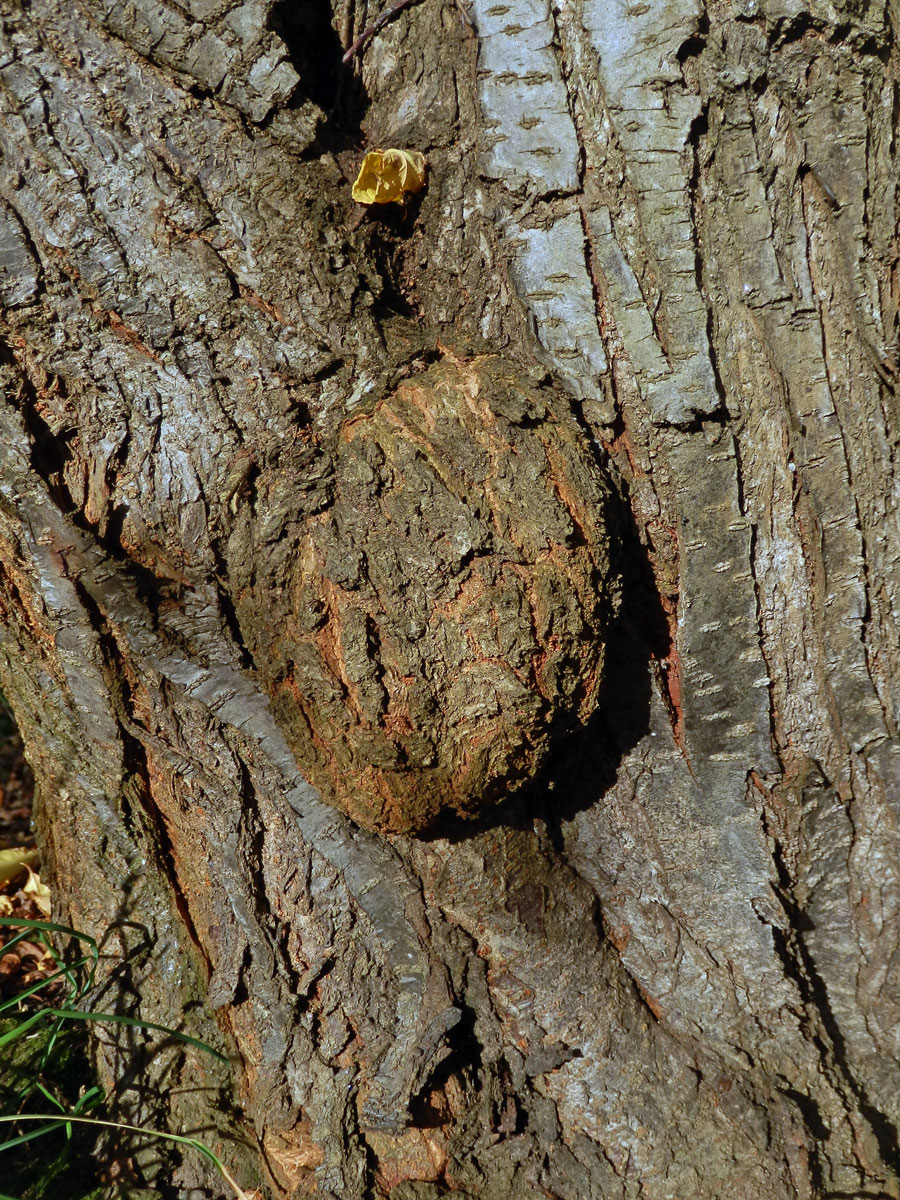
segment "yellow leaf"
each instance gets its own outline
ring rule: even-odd
[[[400,200],[405,194],[420,191],[425,183],[425,156],[419,152],[393,149],[375,149],[366,154],[352,189],[352,198],[360,204],[379,204]]]
[[[0,851],[0,887],[13,879],[25,869],[38,861],[39,856],[37,850],[26,850],[18,848]]]
[[[49,919],[52,912],[50,894],[50,889],[41,880],[39,875],[28,866],[28,879],[21,890],[32,898],[37,907],[44,916]]]

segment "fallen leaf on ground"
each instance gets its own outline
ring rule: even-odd
[[[52,910],[50,894],[50,890],[42,881],[39,875],[28,866],[28,878],[21,890],[26,896],[30,898],[46,919],[50,918]]]
[[[36,849],[27,850],[20,847],[14,849],[0,850],[0,887],[15,878],[26,869],[35,864],[40,857]]]

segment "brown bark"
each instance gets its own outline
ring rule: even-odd
[[[0,372],[0,684],[14,707],[39,784],[39,831],[63,918],[102,938],[109,952],[94,1003],[192,1033],[229,1050],[231,1070],[178,1045],[146,1058],[128,1037],[98,1032],[97,1057],[124,1116],[206,1136],[245,1186],[275,1197],[695,1197],[900,1196],[900,863],[898,859],[897,190],[898,11],[787,0],[624,6],[588,1],[411,5],[340,66],[378,11],[269,0],[4,4],[0,67]],[[417,148],[428,155],[428,186],[405,206],[360,214],[349,188],[366,147]],[[191,1157],[159,1164],[156,1149],[137,1163],[163,1195],[220,1196],[225,1185]]]

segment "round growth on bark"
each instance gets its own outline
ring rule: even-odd
[[[293,562],[289,618],[272,636],[267,673],[281,723],[306,774],[325,796],[365,827],[383,832],[423,831],[446,815],[472,816],[503,799],[539,770],[554,735],[586,720],[594,708],[604,662],[604,644],[615,605],[607,514],[610,488],[562,393],[501,357],[486,355],[464,361],[446,353],[437,363],[399,384],[391,394],[341,426],[334,451],[331,504],[307,520]]]

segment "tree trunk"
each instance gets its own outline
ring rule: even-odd
[[[900,995],[898,441],[897,8],[815,0],[727,0],[723,3],[427,0],[398,12],[341,64],[379,10],[271,0],[6,0],[0,66],[0,288],[4,400],[0,409],[0,684],[14,707],[38,781],[38,832],[62,918],[105,941],[95,1004],[213,1041],[231,1063],[157,1039],[148,1058],[119,1025],[97,1030],[97,1059],[123,1116],[205,1138],[244,1185],[270,1197],[687,1198],[900,1196]],[[367,147],[425,152],[428,186],[402,204],[360,209],[349,188]],[[223,1196],[224,1184],[191,1156],[165,1161],[140,1148],[135,1168],[164,1195]]]

